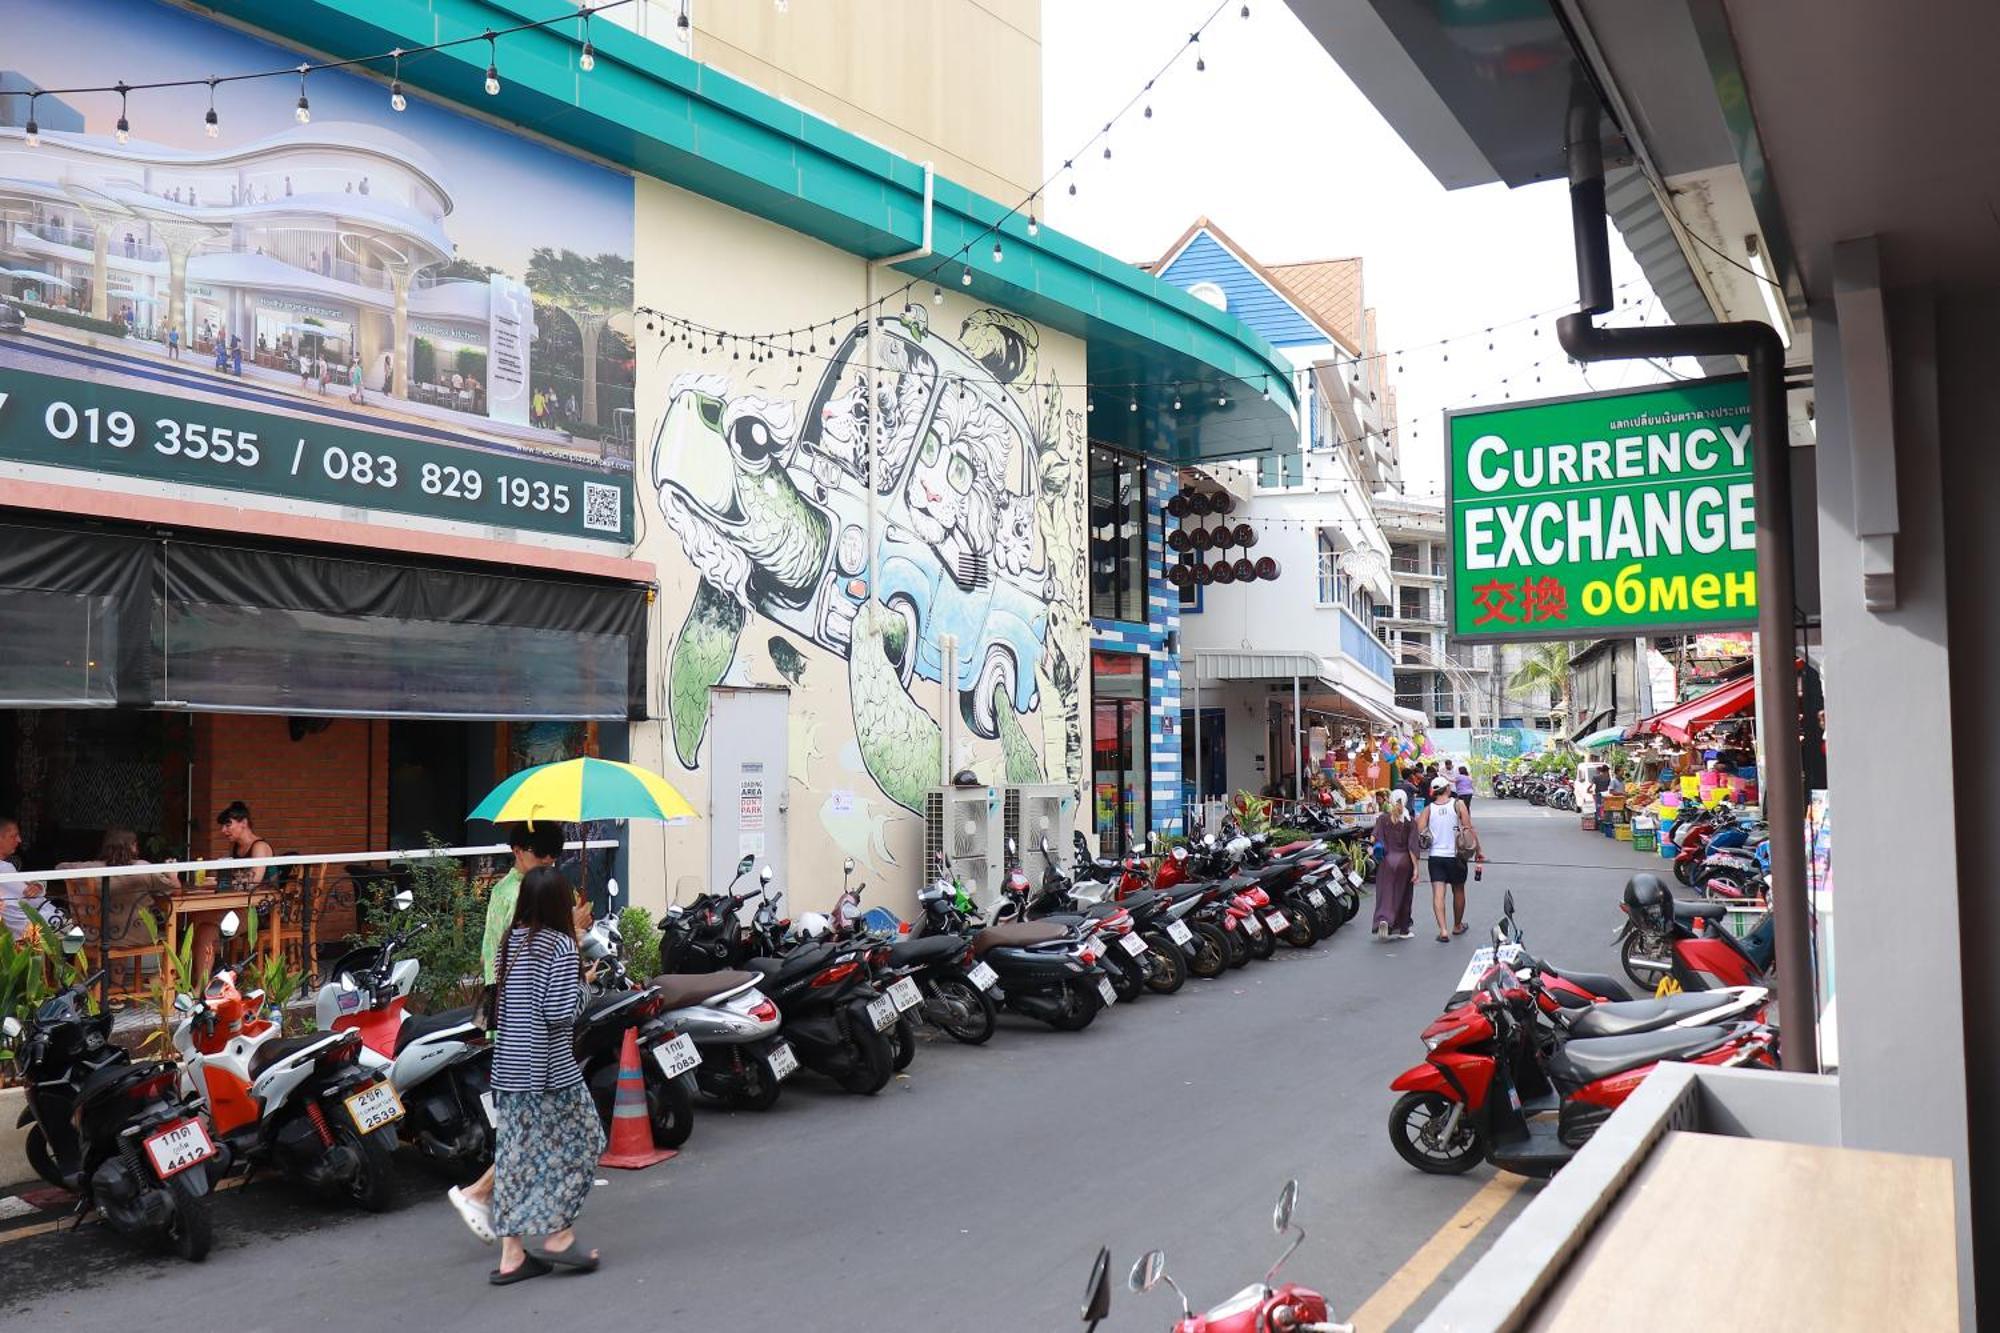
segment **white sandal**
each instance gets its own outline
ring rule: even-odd
[[[461,1188],[454,1186],[448,1190],[447,1197],[468,1229],[481,1241],[488,1244],[495,1243],[496,1236],[492,1226],[490,1205],[481,1204],[464,1193]]]

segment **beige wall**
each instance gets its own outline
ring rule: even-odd
[[[972,767],[984,782],[1077,780],[1084,758],[1080,725],[1088,683],[1083,554],[1085,404],[1070,386],[1085,379],[1081,342],[953,294],[940,305],[923,299],[878,330],[879,400],[889,441],[880,509],[881,598],[902,603],[908,619],[848,622],[855,570],[865,577],[866,485],[843,465],[866,358],[859,348],[814,407],[835,363],[823,328],[814,355],[759,362],[650,335],[639,322],[637,489],[644,534],[637,554],[659,568],[649,722],[633,729],[633,760],[668,775],[706,817],[717,802],[737,801],[739,774],[716,774],[708,704],[716,686],[785,690],[788,728],[782,787],[764,799],[788,805],[787,908],[825,909],[839,892],[841,859],[853,855],[870,886],[867,899],[910,916],[921,865],[923,791],[938,784],[949,733],[953,768]],[[636,280],[639,303],[717,327],[747,331],[800,324],[863,304],[862,261],[696,195],[640,178]],[[632,901],[649,907],[709,879],[711,820],[634,829]],[[943,677],[992,685],[969,720],[947,706]],[[941,635],[957,629],[957,668],[946,670]],[[959,592],[945,567],[975,570],[971,592]],[[844,348],[858,321],[847,315],[831,335]],[[852,526],[844,571],[839,541]]]
[[[919,160],[932,160],[941,174],[1010,205],[1041,183],[1041,0],[797,0],[781,14],[770,0],[693,0],[693,56],[767,91],[804,105],[847,129]]]

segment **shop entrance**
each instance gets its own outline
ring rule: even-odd
[[[719,688],[711,690],[710,734],[712,749],[709,888],[720,892],[735,876],[735,865],[742,856],[754,856],[760,864],[768,864],[780,889],[788,883],[786,870],[789,767],[788,690]]]

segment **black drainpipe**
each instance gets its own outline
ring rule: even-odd
[[[1782,1026],[1781,1059],[1785,1070],[1818,1072],[1815,993],[1804,865],[1804,791],[1793,636],[1795,595],[1790,467],[1783,343],[1770,324],[1752,321],[1664,327],[1597,328],[1591,319],[1613,308],[1598,101],[1586,86],[1572,102],[1566,132],[1573,228],[1581,310],[1558,319],[1558,337],[1564,351],[1581,362],[1722,355],[1748,357],[1757,535],[1757,683],[1765,766],[1761,788],[1771,836],[1771,903],[1775,914],[1777,987]]]

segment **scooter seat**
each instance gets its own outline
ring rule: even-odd
[[[273,1065],[286,1058],[321,1045],[330,1044],[342,1034],[319,1033],[295,1037],[280,1037],[267,1040],[258,1048],[251,1061],[248,1072],[253,1080]]]
[[[779,958],[756,957],[746,961],[745,968],[761,977],[768,977],[780,981],[790,980],[821,968],[833,951],[830,944],[809,944],[796,949]]]
[[[1674,918],[1683,923],[1692,923],[1695,919],[1717,920],[1722,916],[1724,905],[1720,900],[1705,898],[1696,899],[1674,898],[1673,903]]]
[[[407,1016],[398,1031],[394,1049],[398,1054],[413,1041],[433,1033],[473,1022],[475,1012],[472,1007],[463,1007],[432,1014]]]
[[[1577,1012],[1568,1029],[1573,1038],[1596,1038],[1622,1036],[1652,1031],[1667,1027],[1680,1020],[1716,1007],[1719,999],[1712,992],[1689,992],[1660,998],[1602,1004]]]
[[[1719,1026],[1705,1026],[1691,1029],[1675,1029],[1631,1035],[1572,1040],[1564,1044],[1549,1061],[1549,1072],[1557,1081],[1579,1086],[1660,1061],[1679,1059],[1706,1051],[1728,1038],[1731,1029]]]
[[[750,971],[729,970],[704,974],[667,974],[653,978],[648,984],[657,991],[667,1009],[684,1008],[756,984],[762,977]]]
[[[899,939],[888,946],[890,965],[894,967],[926,967],[952,962],[966,951],[966,941],[954,934]]]
[[[1040,921],[1021,923],[1010,923],[986,927],[973,937],[971,945],[976,959],[995,947],[1020,947],[1053,942],[1066,938],[1069,932],[1062,926]]]
[[[1545,969],[1596,995],[1617,1002],[1631,1001],[1635,998],[1623,983],[1607,975],[1577,970],[1544,961],[1542,965]]]

